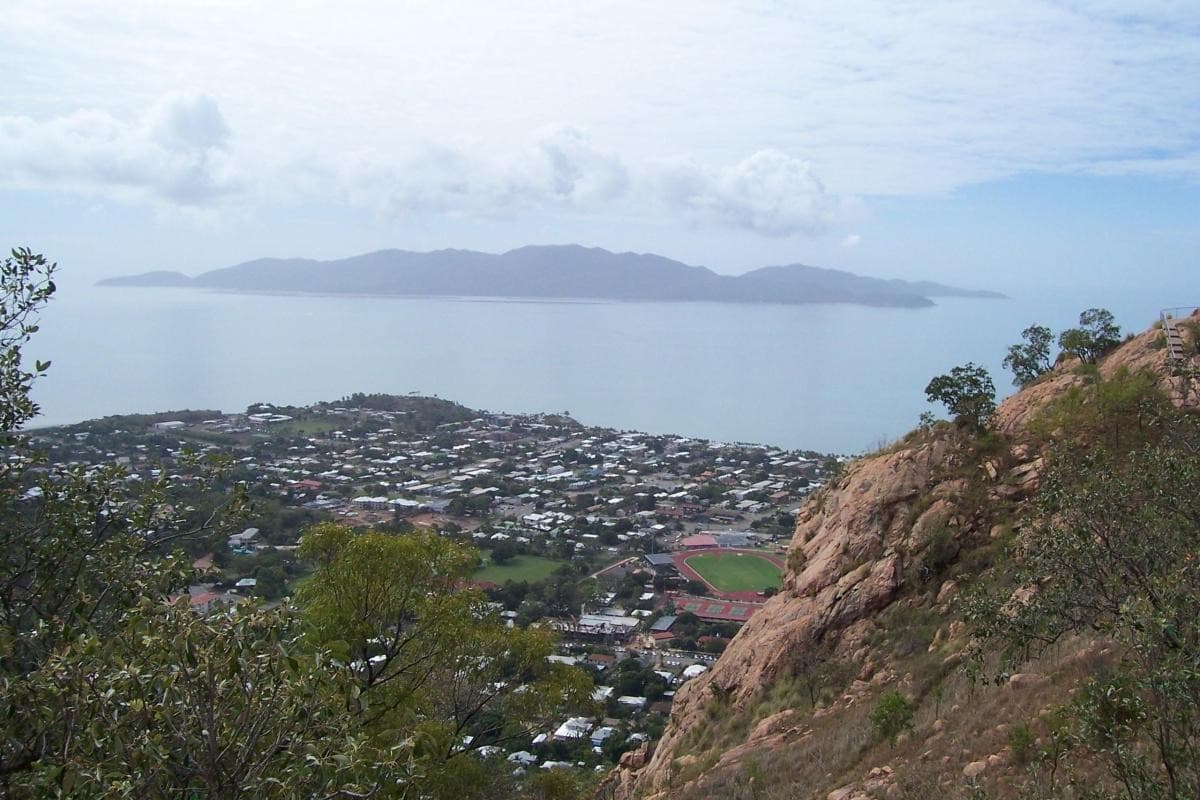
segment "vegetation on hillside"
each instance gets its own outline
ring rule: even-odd
[[[1163,375],[1101,362],[1120,342],[1109,313],[1094,308],[1080,316],[1080,327],[1059,336],[1063,359],[1074,360],[1069,380],[1014,402],[1030,404],[1019,427],[992,426],[990,378],[971,364],[931,381],[930,399],[945,402],[958,424],[929,422],[880,454],[874,468],[862,461],[811,502],[815,520],[824,508],[852,506],[888,537],[880,561],[827,561],[840,575],[896,576],[888,603],[808,641],[798,637],[779,648],[779,630],[751,630],[738,655],[768,651],[764,684],[747,686],[718,662],[701,698],[676,717],[666,747],[635,788],[665,787],[667,797],[791,798],[796,797],[1126,798],[1133,800],[1197,797],[1200,782],[1200,419],[1162,394]],[[1032,325],[1009,365],[1024,385],[1041,382],[1053,364],[1050,330]],[[936,452],[937,463],[923,487],[909,495],[904,483],[881,487],[891,473]],[[819,621],[837,609],[813,606],[815,597],[785,590],[782,603]],[[793,545],[789,566],[825,557],[831,550]],[[808,528],[825,545],[855,541],[847,530]],[[1117,363],[1146,363],[1145,339]],[[894,556],[897,572],[866,572]]]

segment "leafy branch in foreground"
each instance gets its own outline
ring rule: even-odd
[[[36,317],[57,289],[52,278],[58,266],[27,248],[16,248],[0,264],[0,432],[7,434],[17,429],[36,416],[39,410],[30,397],[33,381],[50,367],[50,362],[35,362],[34,370],[27,370],[22,363],[22,348],[38,329]]]
[[[328,522],[310,529],[301,540],[300,556],[315,563],[314,572],[297,593],[314,645],[330,649],[348,664],[354,686],[348,704],[365,733],[380,747],[391,745],[399,732],[416,737],[414,755],[424,772],[424,789],[437,797],[494,797],[499,793],[495,780],[482,778],[483,762],[461,757],[482,747],[530,737],[535,728],[563,709],[590,707],[591,683],[583,673],[546,660],[553,651],[553,639],[547,630],[506,628],[477,592],[460,588],[474,570],[477,558],[473,549],[426,531],[400,536],[354,531]]]

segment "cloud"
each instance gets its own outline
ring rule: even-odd
[[[224,149],[230,134],[230,130],[215,100],[207,95],[174,94],[162,99],[147,113],[144,122],[147,131],[154,140],[167,149],[180,152],[202,152],[211,148]]]
[[[425,143],[410,154],[356,159],[328,165],[323,173],[338,186],[332,187],[350,202],[394,214],[431,213],[492,218],[510,217],[532,210],[549,209],[585,212],[612,203],[619,204],[627,197],[631,179],[620,157],[596,147],[585,132],[570,126],[558,126],[541,130],[526,147],[513,154],[489,157],[463,146]]]
[[[572,214],[609,213],[650,216],[749,231],[772,237],[822,234],[837,222],[845,202],[827,190],[806,161],[775,150],[761,150],[730,166],[712,166],[687,158],[636,161],[597,144],[583,128],[562,124],[540,128],[525,145],[506,153],[485,153],[482,145],[434,143],[349,154],[311,151],[281,142],[275,151],[239,149],[239,142],[215,99],[205,94],[170,93],[134,120],[122,120],[102,110],[82,110],[40,121],[24,116],[0,117],[0,182],[21,187],[102,193],[120,200],[205,210],[233,202],[266,205],[332,200],[394,216],[431,214],[495,219],[547,211]]]
[[[664,216],[702,225],[718,225],[773,237],[823,234],[840,220],[846,202],[826,189],[806,161],[772,150],[760,151],[731,166],[719,169],[682,158],[634,163],[595,145],[586,132],[568,125],[541,130],[530,147],[509,158],[489,159],[474,155],[462,148],[426,147],[421,154],[391,168],[381,169],[378,163],[358,164],[343,171],[342,181],[350,190],[352,201],[398,214],[431,212],[486,217],[510,217],[528,211],[611,212]]]
[[[845,249],[852,249],[858,247],[862,242],[862,237],[857,234],[848,234],[840,241],[840,246]]]
[[[842,200],[827,191],[807,162],[774,150],[762,150],[728,168],[714,171],[689,160],[665,164],[655,178],[662,201],[671,207],[683,210],[699,223],[716,223],[728,227],[749,230],[768,236],[811,235],[823,233],[836,223],[842,212]]]
[[[157,201],[186,206],[207,204],[236,190],[237,184],[226,148],[230,132],[214,100],[204,95],[170,94],[151,107],[141,119],[123,122],[104,111],[87,109],[41,121],[25,116],[0,116],[0,178],[5,184],[32,188],[106,192],[126,198]]]
[[[609,172],[570,173],[582,160],[568,136],[557,142],[525,176],[507,176],[530,132],[562,119],[616,150],[631,187],[647,175],[643,162],[697,153],[709,178],[767,147],[811,162],[825,187],[845,194],[924,194],[1027,173],[1200,175],[1195,149],[1200,137],[1200,4],[1176,0],[1084,3],[1031,0],[916,3],[893,0],[844,0],[816,15],[801,5],[767,0],[590,4],[440,2],[404,4],[383,11],[370,4],[341,4],[334,14],[320,4],[248,4],[234,2],[97,4],[66,0],[59,3],[16,3],[0,17],[0,63],[7,78],[0,108],[70,113],[79,107],[130,108],[202,76],[228,106],[239,143],[259,155],[300,148],[325,154],[354,153],[392,169],[417,156],[419,141],[446,143],[466,133],[505,143],[506,155],[466,149],[492,168],[485,185],[579,205],[613,190]],[[745,198],[722,213],[719,198],[711,203],[708,220],[773,229],[770,213],[744,214]],[[220,141],[220,127],[205,127],[202,107],[186,130],[200,141]],[[453,175],[434,195],[456,195]]]

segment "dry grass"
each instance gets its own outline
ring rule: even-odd
[[[707,721],[687,735],[679,752],[695,755],[679,770],[669,796],[673,799],[729,798],[750,800],[821,799],[838,787],[863,781],[872,767],[890,766],[895,772],[893,800],[937,797],[1006,800],[1071,796],[1070,772],[1088,769],[1087,764],[1061,765],[1052,790],[1049,783],[1050,766],[1036,754],[1047,739],[1047,713],[1068,698],[1070,690],[1104,661],[1078,640],[1061,644],[1021,668],[1047,677],[1043,684],[1019,689],[974,678],[941,648],[932,653],[923,650],[891,662],[898,680],[886,686],[876,686],[850,703],[838,699],[829,711],[813,717],[804,683],[791,676],[780,680],[746,709],[736,710],[721,702],[710,704]],[[868,717],[880,693],[898,687],[916,702],[913,732],[902,736],[894,747],[876,737]],[[750,755],[722,764],[721,755],[744,742],[757,721],[790,707],[803,712],[793,723],[803,731],[770,748],[760,747]],[[1038,740],[1026,765],[1011,757],[1009,743],[1013,728],[1025,724]],[[964,765],[1000,753],[1010,762],[973,781],[962,777]],[[911,634],[899,628],[888,636],[903,639]],[[925,629],[924,620],[911,627]]]

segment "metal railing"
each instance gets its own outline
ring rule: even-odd
[[[1178,375],[1189,378],[1195,378],[1200,372],[1200,365],[1196,356],[1187,354],[1179,327],[1179,323],[1184,320],[1190,319],[1200,306],[1170,308],[1161,310],[1160,317],[1166,342],[1168,364],[1174,371]]]

